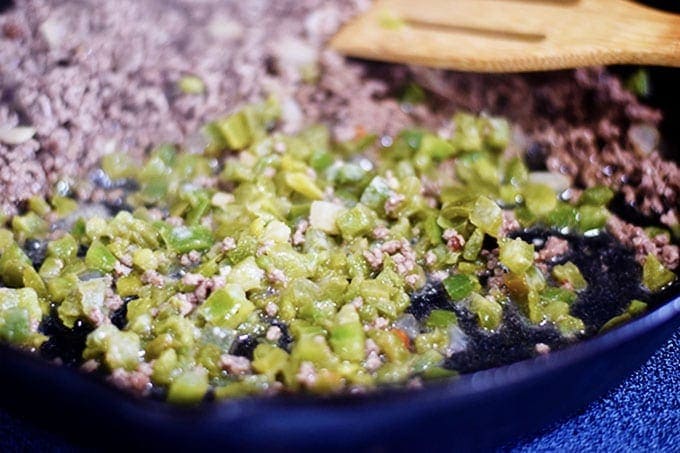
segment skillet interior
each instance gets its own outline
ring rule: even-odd
[[[468,375],[454,382],[434,384],[419,392],[388,391],[366,397],[315,399],[304,398],[250,399],[187,410],[171,407],[151,401],[139,401],[69,369],[56,367],[0,346],[0,384],[5,390],[1,402],[12,410],[27,415],[53,430],[66,433],[80,442],[101,446],[103,438],[108,445],[130,446],[130,440],[141,435],[154,439],[154,445],[203,447],[250,446],[308,447],[332,445],[338,449],[354,445],[403,446],[407,443],[447,445],[439,442],[454,438],[456,448],[491,446],[517,435],[529,432],[569,414],[612,387],[643,362],[680,324],[680,298],[676,294],[670,301],[643,318],[610,333],[545,357]],[[655,89],[650,102],[664,110],[666,119],[662,125],[662,136],[670,143],[665,153],[677,161],[679,156],[680,131],[675,127],[680,119],[680,103],[674,94],[678,77],[678,70],[654,68],[651,73]],[[630,69],[620,68],[622,74]]]

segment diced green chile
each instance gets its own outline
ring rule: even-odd
[[[66,329],[91,329],[81,359],[144,394],[153,386],[165,388],[170,403],[199,404],[209,394],[223,399],[280,390],[328,393],[452,376],[446,356],[479,346],[467,340],[468,329],[479,328],[482,339],[504,334],[503,320],[518,315],[529,330],[549,323],[563,338],[573,339],[586,333],[585,323],[570,312],[589,284],[573,262],[547,263],[536,258],[533,243],[508,237],[513,216],[523,228],[546,227],[572,234],[598,234],[607,222],[613,191],[605,187],[587,187],[576,201],[559,198],[564,182],[536,184],[547,176],[531,174],[520,153],[506,151],[513,131],[506,119],[457,113],[451,138],[420,128],[403,130],[391,139],[358,130],[354,139],[344,142],[333,141],[328,125],[311,126],[294,135],[281,134],[276,128],[280,109],[274,99],[248,106],[205,125],[190,146],[160,144],[142,161],[120,152],[104,155],[100,167],[122,192],[122,208],[111,218],[107,210],[80,209],[81,181],[61,180],[52,197],[32,196],[26,203],[27,210],[12,217],[0,213],[0,341],[34,351],[47,339],[38,326],[54,311]],[[677,277],[653,254],[644,260],[641,283],[651,292],[661,291]],[[178,90],[199,100],[206,87],[198,77],[186,75],[178,80]],[[603,326],[603,331],[642,314],[647,305],[633,300],[628,307]],[[411,307],[411,299],[434,290],[441,299],[436,306]],[[676,226],[647,228],[649,237],[677,238]]]

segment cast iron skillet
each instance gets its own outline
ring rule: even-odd
[[[369,395],[321,398],[305,397],[248,398],[230,402],[209,403],[193,408],[181,408],[150,400],[140,400],[125,394],[94,378],[5,347],[0,347],[0,405],[25,416],[52,431],[64,434],[79,444],[102,448],[131,447],[224,449],[228,448],[323,449],[336,450],[359,447],[363,449],[402,449],[406,447],[465,450],[485,449],[536,431],[575,412],[619,383],[646,360],[680,325],[680,295],[675,291],[668,301],[643,317],[610,332],[545,356],[462,376],[458,379],[429,384],[422,390],[388,390]],[[661,68],[650,68],[654,91],[650,101],[666,112],[661,134],[670,144],[680,144],[680,131],[673,127],[680,122],[680,99],[674,95],[680,71]],[[677,161],[680,153],[671,146],[666,153]],[[631,69],[617,67],[616,72],[625,73]]]

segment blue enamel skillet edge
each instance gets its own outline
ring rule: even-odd
[[[645,316],[610,332],[548,355],[466,375],[454,380],[431,384],[420,390],[390,390],[369,395],[325,398],[304,397],[250,398],[220,403],[209,403],[193,408],[173,407],[163,403],[130,397],[96,379],[68,368],[49,365],[40,359],[6,348],[0,348],[0,401],[2,405],[56,432],[63,433],[80,445],[115,448],[142,445],[159,448],[223,449],[230,448],[287,450],[292,449],[403,448],[407,446],[442,448],[449,446],[458,451],[485,449],[536,430],[571,414],[619,383],[646,360],[680,325],[680,295]]]

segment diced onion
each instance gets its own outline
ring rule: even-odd
[[[322,201],[315,201],[311,204],[310,211],[310,223],[312,228],[316,228],[329,234],[338,234],[339,232],[336,222],[338,216],[345,209],[342,206],[334,203]]]
[[[414,339],[420,332],[419,324],[417,320],[414,315],[410,314],[405,314],[395,321],[394,326],[399,329],[405,332],[410,339]]]
[[[57,49],[61,44],[66,36],[66,30],[64,26],[60,21],[53,17],[50,17],[39,26],[39,30],[44,39],[47,43],[50,49]]]
[[[464,351],[468,345],[468,340],[467,336],[458,325],[454,324],[448,328],[449,340],[449,344],[446,351],[448,356],[450,356],[456,353]]]
[[[546,172],[533,172],[529,173],[528,180],[530,183],[547,185],[553,189],[556,193],[560,193],[571,186],[571,180],[568,176],[558,173],[549,172],[545,171]]]
[[[32,138],[35,135],[36,131],[33,127],[20,127],[0,127],[0,142],[11,145],[18,145],[26,142]]]
[[[635,124],[630,127],[628,131],[628,137],[635,150],[642,155],[647,155],[656,149],[658,145],[660,137],[659,132],[656,128],[648,124]]]

